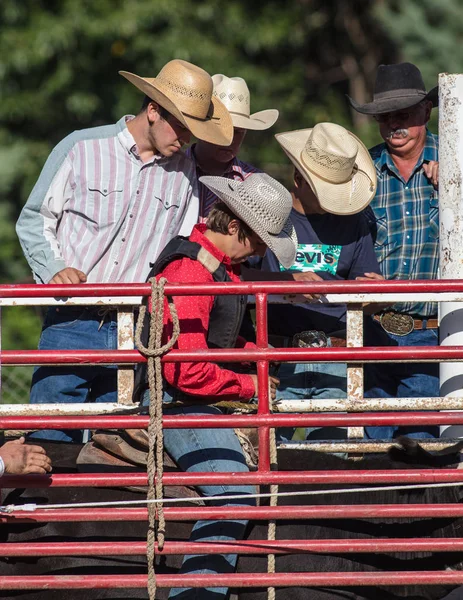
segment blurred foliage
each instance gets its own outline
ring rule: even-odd
[[[314,126],[317,121],[331,120],[354,130],[370,146],[380,141],[373,122],[348,108],[346,93],[365,103],[371,98],[377,64],[410,60],[422,69],[428,86],[435,85],[437,72],[462,69],[462,25],[460,0],[410,0],[406,2],[378,0],[288,0],[284,3],[279,0],[110,0],[2,0],[0,7],[0,183],[0,282],[30,281],[30,273],[16,239],[14,224],[52,146],[73,130],[116,121],[122,114],[138,112],[142,98],[138,90],[117,74],[122,69],[153,77],[171,58],[182,58],[197,64],[210,72],[244,77],[252,92],[252,111],[278,107],[281,116],[275,128],[266,132],[249,132],[240,156],[288,183],[291,172],[288,162],[273,138],[274,132]],[[38,340],[40,317],[27,309],[15,309],[16,318],[4,318],[4,347],[34,347]]]

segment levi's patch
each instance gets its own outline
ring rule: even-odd
[[[311,272],[326,272],[335,275],[338,267],[342,246],[336,245],[310,244],[298,244],[295,260],[289,269],[285,269],[280,263],[280,271]]]

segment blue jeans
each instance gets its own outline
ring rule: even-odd
[[[247,466],[236,434],[230,429],[164,429],[164,448],[184,472],[221,472],[240,473],[249,471]],[[194,525],[190,537],[191,542],[232,541],[243,539],[248,520],[221,520],[199,521]],[[224,554],[222,555],[191,555],[185,556],[180,570],[180,574],[225,574],[234,572],[237,560],[237,554]],[[228,589],[224,587],[215,588],[176,588],[171,590],[169,597],[178,600],[221,600],[227,597]],[[257,490],[252,486],[230,484],[217,486],[203,485],[196,486],[203,496],[239,494],[254,494]],[[219,408],[210,405],[178,406],[170,408],[167,402],[164,407],[164,415],[218,415],[222,414]],[[255,498],[248,499],[240,499],[235,502],[228,500],[207,502],[207,506],[256,506]],[[147,405],[149,394],[145,392],[142,404]],[[234,481],[231,475],[230,482]]]
[[[299,400],[310,399],[342,399],[347,397],[347,372],[345,363],[282,363],[278,375],[280,382],[277,393],[277,399],[295,399]],[[305,429],[306,439],[342,439],[347,437],[344,429],[333,427],[309,427]],[[294,428],[278,428],[277,433],[277,438],[282,441],[290,440],[295,432]]]
[[[30,404],[50,403],[117,402],[117,367],[115,366],[37,367],[34,371],[30,396]],[[39,344],[39,350],[98,350],[117,349],[117,322],[107,315],[100,329],[101,318],[94,309],[87,309],[83,307],[50,307],[47,312]],[[82,430],[69,430],[63,431],[43,430],[29,435],[34,439],[45,439],[80,443],[82,439]]]
[[[439,397],[439,363],[392,363],[390,364],[371,364],[365,370],[365,398],[384,398],[395,397],[399,398],[416,397]],[[365,428],[365,437],[372,439],[390,439],[402,435],[414,438],[434,438],[439,437],[439,426],[373,426]],[[391,345],[406,346],[438,346],[438,329],[424,329],[416,330],[405,336],[389,335],[391,339]]]

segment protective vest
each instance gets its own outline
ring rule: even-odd
[[[231,348],[235,346],[246,310],[247,295],[219,295],[214,297],[214,301],[210,316],[207,337],[207,343],[210,348]],[[163,271],[168,264],[176,260],[186,257],[198,261],[209,271],[216,282],[222,282],[231,281],[224,264],[222,263],[199,244],[178,235],[170,241],[154,263],[147,279],[154,277]],[[135,398],[146,388],[146,365],[138,365],[135,377]],[[141,337],[143,345],[147,346],[149,335],[149,322],[150,316],[147,311]],[[227,364],[227,368],[233,368],[233,364]]]

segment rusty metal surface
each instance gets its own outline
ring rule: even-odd
[[[117,316],[118,349],[123,350],[130,349],[134,349],[134,314],[132,309],[126,310],[118,307]],[[117,376],[117,394],[118,402],[123,405],[132,405],[133,401],[134,377],[134,370],[133,366],[119,366]]]
[[[392,447],[398,445],[392,441],[348,441],[334,441],[318,442],[312,441],[290,442],[281,443],[277,446],[282,449],[289,449],[297,451],[303,451],[307,450],[328,453],[382,453],[386,452]],[[427,439],[419,440],[420,446],[427,451],[438,451],[452,446],[462,440],[446,438],[448,439],[434,439],[436,440]]]

